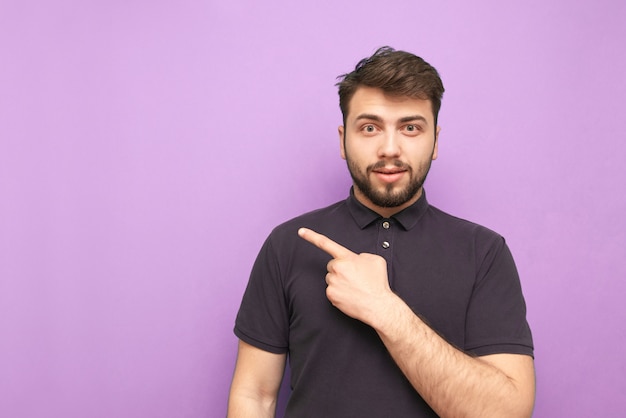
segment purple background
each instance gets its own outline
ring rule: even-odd
[[[232,326],[251,265],[264,238],[275,225],[296,215],[344,198],[351,182],[339,154],[336,128],[341,122],[334,77],[352,69],[357,60],[386,44],[420,54],[439,69],[447,89],[442,106],[439,157],[426,184],[430,202],[442,209],[492,228],[505,235],[518,263],[535,339],[538,382],[536,417],[618,417],[626,410],[626,308],[624,304],[626,268],[624,111],[626,107],[626,3],[619,1],[384,1],[146,1],[33,1],[1,0],[0,19],[0,417],[223,417],[237,348]]]

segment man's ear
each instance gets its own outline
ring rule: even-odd
[[[441,127],[439,126],[436,127],[435,140],[434,147],[432,156],[432,160],[436,160],[438,155],[438,142],[439,134],[441,130]]]
[[[344,136],[345,132],[343,124],[338,127],[339,140],[340,144],[340,152],[341,158],[345,160],[346,159],[345,146]]]

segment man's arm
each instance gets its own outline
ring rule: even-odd
[[[227,418],[273,418],[275,414],[277,398],[284,371],[286,359],[286,354],[276,354],[265,351],[239,340],[238,355],[229,397]]]
[[[387,308],[380,311],[377,318],[372,318],[369,323],[378,333],[381,339],[396,362],[414,387],[431,407],[442,417],[530,417],[534,406],[535,382],[533,359],[528,355],[498,354],[480,357],[472,357],[453,347],[429,327],[396,295],[397,301],[389,300]]]
[[[528,355],[501,354],[479,357],[471,357],[449,344],[421,320],[389,287],[385,259],[373,254],[355,254],[324,236],[306,229],[300,229],[299,235],[334,257],[328,264],[327,285],[327,296],[331,303],[346,314],[373,327],[400,368],[424,400],[442,417],[531,417],[534,401],[535,383],[533,359]]]

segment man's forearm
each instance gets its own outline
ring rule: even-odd
[[[397,295],[385,310],[386,314],[378,316],[372,324],[395,361],[414,387],[432,408],[442,417],[530,417],[534,402],[534,379],[532,385],[528,384],[528,379],[524,382],[518,382],[496,367],[480,358],[471,357],[449,344],[421,320]]]

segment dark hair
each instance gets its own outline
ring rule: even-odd
[[[349,109],[348,105],[356,90],[361,86],[380,88],[386,93],[395,96],[405,96],[425,100],[430,100],[434,116],[434,121],[436,125],[444,89],[443,84],[437,70],[420,57],[404,51],[397,51],[390,47],[385,46],[380,48],[370,57],[362,59],[356,66],[354,71],[338,77],[340,81],[336,84],[339,88],[340,106],[345,124]]]

